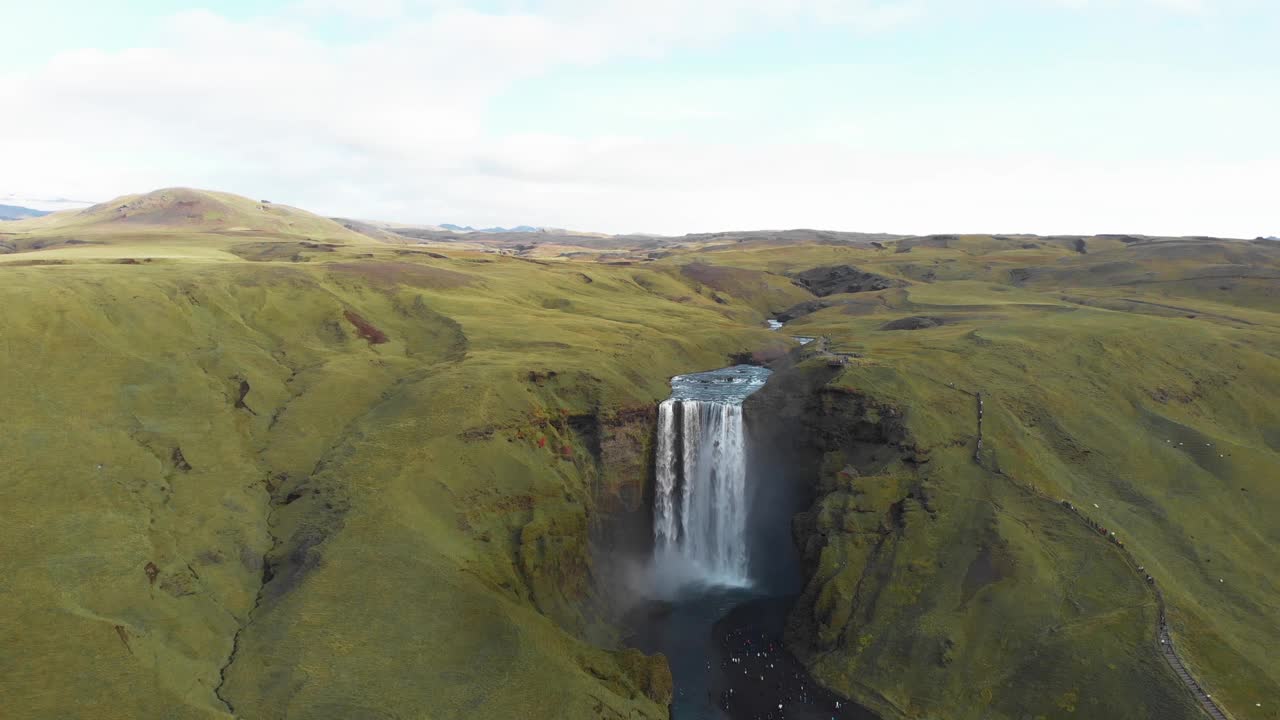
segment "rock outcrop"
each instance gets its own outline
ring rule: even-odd
[[[793,283],[808,290],[818,297],[823,297],[835,294],[854,293],[883,290],[904,285],[902,281],[867,272],[848,265],[839,265],[814,268],[801,272],[793,276]]]

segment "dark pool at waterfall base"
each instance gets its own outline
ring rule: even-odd
[[[739,720],[879,720],[873,713],[828,691],[813,681],[801,663],[783,647],[782,638],[787,613],[795,597],[785,596],[757,599],[738,605],[714,626],[712,634],[717,643],[719,666],[712,669],[711,691],[725,717]]]
[[[676,685],[670,713],[673,720],[879,720],[875,714],[822,688],[812,680],[803,666],[781,643],[786,614],[795,597],[763,597],[746,589],[707,589],[693,591],[669,604],[656,603],[644,610],[645,616],[632,621],[637,632],[630,644],[649,653],[663,652],[668,658]]]
[[[749,365],[672,378],[672,395],[661,412],[659,450],[658,506],[655,510],[655,553],[653,561],[653,598],[640,602],[627,619],[630,646],[667,656],[674,682],[672,720],[878,720],[874,714],[821,688],[782,644],[786,616],[802,584],[796,550],[790,542],[790,519],[800,505],[778,500],[789,496],[786,489],[807,481],[784,458],[769,448],[748,448],[741,407],[744,399],[764,386],[771,371]],[[740,536],[732,519],[743,518],[747,520]],[[749,550],[745,562],[736,548]],[[751,497],[769,498],[752,506]]]

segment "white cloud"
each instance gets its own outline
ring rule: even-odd
[[[625,136],[489,131],[494,99],[518,84],[563,68],[662,55],[681,47],[708,48],[746,31],[777,28],[801,31],[812,23],[834,23],[866,33],[913,20],[935,5],[922,2],[725,0],[685,1],[549,0],[536,8],[515,1],[501,13],[481,13],[452,2],[305,0],[283,16],[234,23],[206,10],[171,17],[164,36],[149,46],[118,52],[68,50],[37,70],[0,74],[0,189],[98,199],[177,183],[223,189],[338,214],[401,220],[503,224],[527,223],[621,231],[678,231],[755,226],[812,226],[901,231],[1006,230],[1129,230],[1153,232],[1233,232],[1258,218],[1267,152],[1257,162],[1176,167],[1116,167],[1100,173],[1084,159],[1021,156],[1007,152],[913,152],[909,143],[875,148],[876,135],[856,117],[822,117],[805,126],[805,141],[672,139],[640,132]],[[738,106],[710,107],[659,92],[646,98],[642,112],[682,112],[700,124],[731,119]],[[341,11],[364,18],[364,37],[343,46],[325,43],[311,26],[318,13]],[[737,96],[750,100],[751,81],[734,83]],[[749,104],[751,113],[770,114],[768,102]],[[1229,191],[1210,172],[1233,179]]]

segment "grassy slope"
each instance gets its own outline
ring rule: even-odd
[[[905,408],[914,439],[933,450],[933,459],[907,483],[889,483],[881,506],[902,498],[908,485],[922,482],[941,509],[936,520],[908,525],[895,554],[867,559],[869,582],[886,590],[872,602],[849,585],[864,575],[860,561],[833,582],[816,582],[868,616],[838,629],[847,634],[831,653],[810,656],[821,675],[840,688],[883,697],[909,715],[935,717],[1060,716],[1070,704],[1089,717],[1171,717],[1168,675],[1144,648],[1153,638],[1151,600],[1106,550],[1056,509],[1017,490],[1026,484],[1053,498],[1070,499],[1120,536],[1166,591],[1175,639],[1200,678],[1237,718],[1280,718],[1273,699],[1280,685],[1273,649],[1280,640],[1275,573],[1280,566],[1280,488],[1275,483],[1280,456],[1275,388],[1280,386],[1280,315],[1262,311],[1276,286],[1278,252],[1252,243],[1195,247],[1195,262],[1179,261],[1185,250],[1115,246],[1085,254],[992,248],[988,240],[960,241],[949,248],[914,248],[909,254],[849,252],[845,257],[868,269],[920,280],[932,269],[934,281],[859,298],[849,306],[828,308],[792,324],[794,333],[829,335],[843,349],[865,354],[838,382]],[[986,392],[986,465],[1004,470],[1006,479],[971,465],[974,400],[947,385]],[[998,548],[994,583],[967,601],[957,595],[986,564],[982,548]],[[880,331],[885,320],[923,314],[948,320],[942,327],[913,331]],[[867,554],[857,538],[837,537],[829,553]],[[1013,288],[1009,272],[1022,267],[1042,268]],[[776,266],[781,261],[762,257],[759,267]],[[994,623],[1016,630],[990,634]]]
[[[602,470],[592,459],[588,440],[557,420],[566,415],[602,416],[663,398],[670,373],[724,365],[730,352],[782,342],[757,326],[760,314],[739,302],[717,304],[672,272],[623,268],[553,266],[475,254],[445,260],[381,246],[310,250],[285,237],[283,261],[242,260],[234,251],[241,240],[176,236],[160,241],[111,240],[115,252],[152,263],[118,264],[88,257],[60,266],[3,265],[3,445],[5,502],[24,511],[0,527],[4,586],[1,637],[24,652],[0,655],[5,701],[22,716],[201,717],[225,714],[214,689],[242,626],[220,695],[245,717],[463,716],[534,717],[661,716],[662,666],[630,652],[597,649],[614,643],[593,614],[584,520]],[[354,311],[391,339],[376,346],[358,338],[344,312]],[[235,407],[243,379],[250,384],[242,408]],[[180,256],[166,250],[196,247],[201,251]],[[260,596],[265,561],[272,577]]]
[[[893,463],[849,486],[832,474],[819,512],[831,533],[811,595],[821,595],[826,651],[804,654],[832,687],[918,717],[1193,717],[1194,710],[1150,647],[1154,612],[1150,597],[1114,552],[1024,485],[1072,499],[1117,529],[1167,590],[1176,637],[1195,669],[1239,717],[1277,717],[1265,701],[1280,685],[1267,653],[1278,641],[1274,595],[1277,441],[1274,282],[1258,276],[1275,269],[1267,246],[1158,251],[1097,239],[1079,256],[1070,242],[969,238],[915,244],[909,252],[814,245],[693,249],[644,266],[544,263],[460,251],[444,259],[297,225],[232,230],[202,220],[194,226],[47,226],[0,238],[25,251],[0,257],[0,375],[10,411],[0,421],[0,452],[13,460],[1,480],[8,505],[25,510],[0,527],[0,545],[22,549],[0,558],[0,639],[23,654],[0,654],[0,690],[19,714],[109,717],[226,715],[214,688],[245,717],[562,717],[661,716],[662,669],[632,653],[618,652],[595,612],[583,523],[606,469],[591,459],[592,438],[559,417],[602,417],[664,397],[668,374],[724,365],[726,353],[783,342],[758,328],[762,316],[810,298],[778,274],[844,261],[916,283],[904,289],[829,298],[840,303],[791,325],[867,355],[835,382],[906,409],[908,428],[933,458],[920,469]],[[870,538],[906,492],[927,487],[936,518],[909,511],[891,552],[869,557]],[[972,400],[946,384],[988,391],[987,446],[1012,481],[971,464]],[[947,318],[951,324],[914,332],[876,331],[882,322],[914,313]],[[360,339],[344,312],[356,312],[390,338],[377,346]],[[103,244],[31,249],[73,235]],[[876,592],[874,603],[854,590],[866,567]],[[1195,453],[1203,436],[1229,459]]]
[[[326,218],[289,206],[256,201],[232,194],[182,188],[170,188],[139,195],[128,195],[81,210],[62,211],[38,218],[5,224],[0,230],[0,257],[10,252],[57,248],[74,250],[73,257],[118,257],[121,250],[147,255],[146,251],[138,252],[139,247],[159,246],[161,256],[185,252],[207,253],[234,237],[278,239],[287,236],[297,241],[319,241],[353,245],[372,245],[375,241]],[[61,259],[60,254],[43,259]]]

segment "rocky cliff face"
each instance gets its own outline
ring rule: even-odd
[[[596,419],[593,432],[598,436],[596,456],[598,471],[594,485],[595,521],[592,525],[592,539],[597,549],[627,553],[647,553],[650,547],[654,440],[657,416],[656,406],[642,406],[617,409]]]
[[[564,483],[564,498],[530,498],[525,521],[516,531],[513,551],[523,598],[568,632],[609,652],[610,662],[583,665],[587,671],[622,696],[641,696],[664,708],[671,702],[671,673],[665,658],[620,648],[616,623],[626,602],[623,580],[614,566],[649,554],[652,487],[652,448],[656,417],[655,406],[626,406],[572,414],[549,408],[532,416],[520,427],[496,429],[485,441],[507,440],[547,454]]]
[[[876,576],[879,559],[892,554],[896,540],[906,529],[907,518],[928,511],[926,494],[913,468],[928,461],[927,454],[912,443],[900,410],[857,391],[828,384],[839,371],[818,362],[800,366],[784,363],[764,391],[751,401],[759,433],[773,435],[776,444],[792,455],[789,462],[807,467],[809,486],[794,489],[807,500],[793,522],[794,539],[799,548],[804,588],[792,612],[788,637],[797,647],[821,651],[837,646],[854,617],[872,612],[881,577]]]
[[[794,538],[800,550],[802,587],[790,611],[785,642],[819,682],[887,718],[1022,718],[1080,711],[1105,716],[1104,707],[1123,708],[1110,716],[1189,718],[1195,712],[1151,650],[1154,607],[1137,577],[1096,537],[1050,502],[972,463],[973,399],[954,389],[956,403],[903,402],[904,388],[889,368],[836,369],[812,360],[779,370],[754,402],[753,415],[778,437],[794,465],[805,469],[809,503],[794,517]],[[917,432],[923,427],[935,442],[925,446]]]
[[[859,645],[858,628],[869,625],[891,580],[895,557],[906,535],[925,532],[933,510],[916,465],[928,462],[926,454],[914,445],[903,422],[903,411],[854,390],[826,386],[814,394],[807,417],[815,450],[820,456],[814,504],[795,518],[794,532],[801,551],[806,585],[792,612],[788,629],[789,642],[800,649],[800,656],[811,659],[818,653]]]

